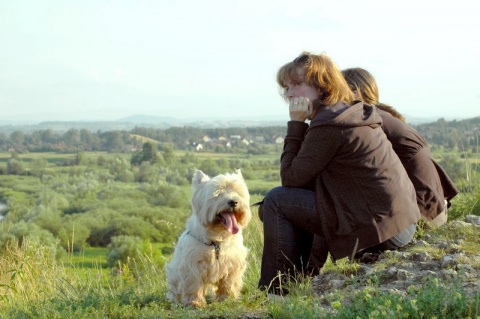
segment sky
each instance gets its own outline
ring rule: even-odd
[[[335,0],[279,0],[275,1],[245,0],[114,0],[0,0],[0,121],[112,121],[138,114],[186,119],[193,118],[214,118],[241,119],[282,116],[288,119],[288,107],[280,96],[275,76],[280,66],[292,60],[303,51],[327,54],[340,68],[361,67],[371,72],[376,78],[380,91],[380,100],[393,106],[407,117],[452,118],[472,118],[480,115],[480,23],[476,1],[466,0],[447,1],[443,0]]]

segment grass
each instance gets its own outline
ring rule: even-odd
[[[202,310],[189,309],[169,302],[165,297],[167,290],[164,270],[147,254],[127,265],[119,265],[120,271],[111,271],[105,264],[106,249],[89,248],[79,253],[71,253],[61,262],[56,261],[52,251],[39,245],[33,240],[26,239],[21,244],[13,240],[7,245],[0,261],[0,318],[221,318],[403,318],[432,318],[437,314],[436,318],[478,318],[480,311],[479,295],[469,297],[464,294],[460,283],[454,282],[447,284],[438,280],[425,281],[423,289],[411,288],[403,295],[379,290],[373,279],[370,286],[360,290],[348,297],[350,301],[346,303],[343,291],[328,297],[335,311],[326,311],[322,299],[313,293],[311,278],[287,283],[291,292],[288,299],[282,302],[271,301],[257,289],[263,243],[262,224],[255,215],[245,234],[245,244],[250,250],[244,288],[241,301],[229,300],[222,303],[212,301]],[[359,265],[344,259],[334,264],[329,260],[324,271],[337,271],[347,275],[355,273]],[[463,235],[470,239],[465,243],[478,252],[480,240],[473,238],[473,230]],[[448,229],[438,229],[432,235],[444,239]],[[256,215],[256,208],[251,212]],[[394,258],[389,263],[395,264]],[[450,232],[448,236],[456,236]]]
[[[342,307],[337,304],[338,308],[335,318],[474,318],[479,315],[478,306],[479,302],[478,297],[472,302],[467,297],[460,293],[461,289],[459,283],[455,283],[449,286],[444,286],[434,279],[428,279],[422,289],[428,293],[424,293],[414,288],[409,290],[406,297],[399,294],[390,293],[368,288],[356,294],[349,307]]]
[[[245,287],[242,303],[232,300],[221,303],[213,302],[201,312],[171,304],[165,297],[167,290],[163,267],[159,267],[149,256],[145,255],[134,261],[130,266],[121,265],[121,271],[113,272],[105,266],[106,249],[89,248],[79,253],[70,253],[62,262],[57,262],[52,252],[27,239],[20,243],[14,240],[8,243],[0,261],[0,308],[1,318],[103,318],[107,317],[124,318],[206,318],[214,316],[233,317],[246,310],[258,313],[262,312],[262,304],[266,298],[256,290],[260,263],[260,251],[256,247],[262,246],[260,221],[254,221],[245,236],[246,246],[253,247],[249,259],[250,269],[245,278]],[[154,249],[161,249],[158,245]]]
[[[99,267],[102,268],[106,268],[107,264],[105,258],[107,254],[108,250],[107,248],[99,247],[90,247],[78,252],[73,253],[68,255],[66,262],[76,267],[81,268],[95,268]]]

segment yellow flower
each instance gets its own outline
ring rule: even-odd
[[[336,301],[332,302],[332,307],[335,309],[339,309],[341,306],[341,302],[339,301]]]

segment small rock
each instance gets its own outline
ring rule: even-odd
[[[404,280],[408,279],[408,278],[413,276],[414,275],[405,270],[401,269],[397,271],[397,279],[402,280]]]
[[[345,280],[334,279],[336,280],[331,280],[328,285],[330,289],[338,289],[344,286],[345,282]]]
[[[439,274],[442,279],[454,279],[452,278],[456,277],[457,273],[455,270],[451,269],[442,269]]]
[[[477,276],[477,272],[471,265],[467,264],[458,264],[456,267],[457,272],[464,274],[469,277]]]
[[[386,271],[386,274],[390,277],[396,277],[398,272],[397,268],[396,268],[392,266],[393,267],[389,267]]]
[[[411,257],[412,260],[417,261],[426,261],[431,259],[431,256],[426,252],[422,252],[420,253],[414,253]]]
[[[454,220],[450,222],[449,225],[450,226],[454,228],[464,228],[471,227],[471,224],[468,223],[463,221],[458,220]]]
[[[418,246],[427,247],[431,245],[427,242],[423,240],[418,240],[417,243]]]
[[[436,244],[438,248],[443,249],[447,249],[448,247],[448,243],[444,241],[440,241],[442,242],[437,242]]]
[[[465,218],[465,222],[473,224],[478,225],[480,226],[480,216],[472,215],[467,215]]]
[[[456,258],[452,255],[446,255],[440,258],[440,267],[442,268],[446,268],[451,267],[457,264]]]
[[[375,272],[375,267],[373,266],[368,266],[364,264],[361,264],[359,269],[358,271],[358,275],[362,276],[369,275]]]
[[[419,264],[419,268],[423,270],[432,271],[438,271],[440,267],[438,262],[430,260],[429,261],[421,262],[417,263]]]
[[[448,252],[451,253],[458,253],[463,252],[462,247],[457,244],[451,244],[449,248],[448,247]]]

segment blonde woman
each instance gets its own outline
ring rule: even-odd
[[[316,246],[326,256],[329,251],[334,260],[350,256],[357,251],[375,246],[379,249],[395,249],[406,245],[413,237],[420,214],[416,201],[414,188],[401,162],[381,128],[382,121],[375,107],[355,100],[352,92],[339,69],[327,55],[304,52],[294,60],[283,65],[277,73],[277,81],[288,104],[290,120],[287,124],[287,132],[281,157],[281,177],[282,185],[269,191],[263,203],[264,244],[259,288],[274,294],[284,294],[289,293],[282,286],[283,278],[303,272],[307,267],[314,235],[319,239]]]

